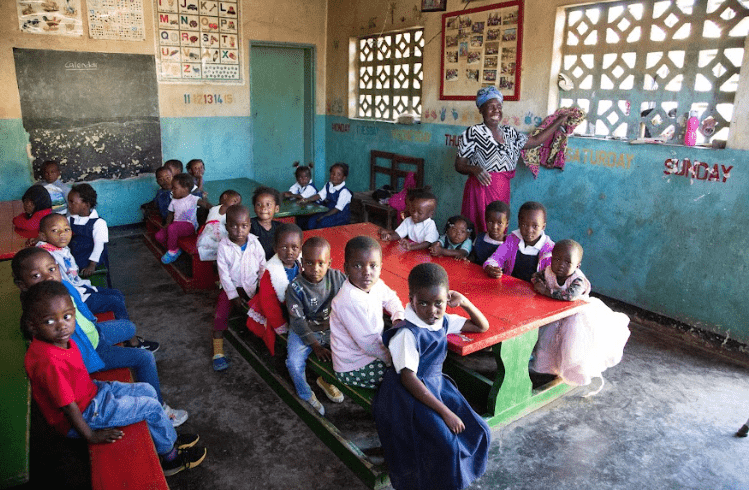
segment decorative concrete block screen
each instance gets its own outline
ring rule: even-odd
[[[393,120],[400,114],[409,110],[421,115],[421,94],[423,74],[422,64],[424,43],[423,28],[362,38],[357,40],[357,66],[356,71],[358,75],[357,92],[357,117],[384,120]]]
[[[567,8],[562,49],[562,75],[569,77],[568,90],[560,92],[560,106],[577,105],[588,112],[587,122],[578,127],[577,133],[633,139],[651,137],[677,143],[683,142],[684,126],[690,110],[696,110],[700,121],[697,143],[706,143],[714,139],[727,139],[744,50],[744,42],[749,30],[749,0],[641,0],[637,1],[592,4]]]

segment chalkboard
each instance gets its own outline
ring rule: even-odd
[[[68,182],[104,178],[124,178],[155,170],[162,162],[157,83],[154,56],[144,55],[59,51],[13,48],[23,124],[30,137],[34,173],[38,178],[41,165],[45,160],[54,160],[60,164],[63,180]]]

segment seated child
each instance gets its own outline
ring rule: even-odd
[[[499,278],[505,273],[530,283],[532,273],[544,270],[551,262],[551,253],[554,243],[544,232],[546,224],[546,209],[541,203],[530,201],[521,206],[518,215],[519,229],[512,232],[483,265],[485,271],[490,277]]]
[[[350,203],[353,196],[351,192],[346,186],[345,180],[348,175],[349,168],[346,163],[338,162],[331,166],[330,170],[329,181],[319,192],[312,196],[298,200],[302,204],[319,201],[330,210],[326,212],[315,214],[305,219],[300,219],[300,223],[304,224],[305,229],[313,229],[324,228],[348,224],[350,219]]]
[[[123,341],[128,346],[128,340],[133,338],[135,326],[132,322],[125,320],[114,320],[99,322],[87,307],[74,287],[61,279],[59,269],[53,257],[46,250],[31,247],[20,251],[13,259],[11,266],[14,282],[21,292],[22,301],[27,290],[36,284],[45,281],[63,282],[75,307],[75,330],[72,337],[77,343],[83,357],[83,361],[90,374],[103,369],[128,368],[132,369],[136,380],[147,383],[155,390],[156,396],[175,427],[187,421],[188,413],[184,410],[174,409],[165,404],[162,397],[157,369],[153,351],[158,350],[158,343],[152,342],[155,347],[152,351],[117,346]]]
[[[288,314],[285,306],[286,292],[289,284],[298,274],[300,270],[299,258],[301,251],[303,236],[302,230],[296,225],[289,223],[281,223],[276,233],[274,244],[275,255],[267,262],[259,284],[257,293],[250,301],[249,305],[247,324],[248,329],[264,341],[270,352],[274,356],[275,333],[286,333],[288,329]]]
[[[155,175],[159,187],[153,200],[142,205],[141,208],[144,212],[144,218],[148,218],[148,214],[152,211],[156,211],[161,215],[162,220],[166,220],[168,213],[168,207],[171,200],[172,174],[170,168],[163,166],[156,170]]]
[[[380,229],[380,238],[385,241],[394,241],[398,240],[400,245],[407,250],[419,250],[426,249],[439,239],[437,228],[432,218],[436,209],[437,203],[436,197],[430,192],[425,190],[421,190],[410,194],[411,199],[409,212],[409,216],[397,227],[395,231]]]
[[[24,212],[13,218],[12,222],[16,230],[22,232],[21,234],[28,238],[35,238],[39,232],[40,222],[44,217],[52,213],[52,205],[50,196],[46,189],[40,185],[33,185],[26,191],[22,197],[22,201]]]
[[[509,222],[510,212],[509,206],[504,201],[493,201],[485,208],[485,217],[487,232],[479,234],[474,243],[473,250],[469,257],[471,261],[482,265],[496,250],[498,246],[504,242],[507,228]]]
[[[183,164],[180,160],[176,159],[169,159],[163,165],[171,170],[172,176],[176,176],[178,174],[183,173]]]
[[[226,212],[230,206],[241,204],[241,195],[237,192],[233,190],[226,190],[221,195],[219,201],[219,205],[211,208],[207,216],[206,222],[199,234],[197,244],[200,260],[207,261],[216,260],[218,246],[221,240],[227,236],[226,221]]]
[[[628,327],[629,319],[625,314],[613,311],[600,300],[589,296],[591,285],[579,267],[583,256],[583,248],[574,240],[562,240],[554,245],[550,265],[541,271],[534,273],[531,280],[537,293],[564,301],[583,300],[588,304],[577,313],[539,328],[539,338],[534,350],[534,358],[530,366],[534,371],[558,375],[569,385],[587,385],[596,377],[601,377],[601,387],[586,396],[598,393],[603,387],[602,371],[619,363],[623,354],[623,349],[630,335]]]
[[[265,251],[267,261],[274,255],[274,247],[276,232],[282,222],[273,220],[274,215],[279,212],[281,197],[279,192],[275,189],[265,186],[261,186],[254,191],[252,199],[254,209],[256,217],[251,219],[251,224],[250,233],[257,236]]]
[[[266,267],[265,253],[256,237],[250,234],[250,212],[246,207],[236,204],[227,208],[225,220],[226,236],[218,243],[217,256],[217,266],[222,289],[218,298],[213,328],[213,369],[219,372],[228,368],[229,362],[224,353],[223,346],[223,335],[228,326],[228,319],[233,307],[246,310],[249,299],[253,297],[257,289],[259,280]]]
[[[122,438],[125,434],[117,428],[146,420],[165,475],[169,476],[199,465],[206,456],[207,449],[195,446],[200,436],[185,434],[178,436],[169,418],[158,401],[154,389],[146,383],[105,382],[92,380],[84,365],[75,341],[70,338],[75,328],[75,308],[66,288],[57,281],[44,281],[31,287],[24,296],[23,304],[22,327],[34,337],[23,362],[31,384],[33,397],[48,423],[61,434],[68,437],[82,437],[90,444],[111,443]]]
[[[190,194],[190,190],[194,184],[191,176],[185,173],[181,173],[174,176],[172,180],[172,200],[168,206],[169,213],[166,220],[166,227],[158,231],[155,235],[156,240],[168,249],[161,259],[161,263],[168,264],[174,262],[181,253],[177,242],[180,237],[194,234],[198,228],[197,215],[197,208],[199,203],[203,201],[197,196]]]
[[[286,304],[289,314],[289,327],[286,365],[299,397],[308,403],[323,416],[325,412],[324,407],[312,391],[306,379],[306,361],[312,350],[320,361],[330,361],[332,355],[330,349],[330,304],[347,278],[340,270],[331,269],[330,244],[322,237],[310,237],[302,246],[301,274],[292,281],[286,291]],[[323,390],[328,398],[335,403],[342,403],[345,397],[335,386],[318,377],[316,382]]]
[[[382,249],[377,241],[368,236],[359,236],[348,241],[345,248],[345,258],[344,269],[348,278],[332,301],[330,321],[332,359],[336,377],[345,384],[374,389],[381,381],[386,369],[391,363],[390,354],[382,342],[382,335],[384,328],[383,309],[389,312],[393,325],[404,318],[404,309],[396,293],[380,280],[382,261]]]
[[[187,172],[194,178],[194,185],[191,190],[191,193],[205,201],[200,204],[197,210],[197,220],[199,225],[202,226],[206,223],[209,210],[212,206],[208,199],[208,193],[203,189],[205,167],[204,162],[200,159],[192,159],[187,164]]]
[[[431,256],[443,256],[452,257],[458,260],[466,260],[472,249],[472,241],[475,236],[475,229],[473,223],[463,216],[457,215],[448,219],[445,226],[445,233],[439,237],[438,241],[432,244],[429,248]]]
[[[313,164],[311,161],[308,166],[300,166],[298,161],[294,162],[296,183],[291,186],[289,190],[283,193],[283,198],[292,200],[308,198],[318,193],[316,188],[312,183],[312,172]]]
[[[81,277],[86,278],[92,275],[100,262],[108,263],[106,245],[108,241],[108,228],[106,223],[98,214],[95,208],[97,203],[97,192],[88,184],[75,184],[68,195],[68,208],[70,215],[69,220],[73,235],[69,245],[72,255],[80,269],[79,273]]]
[[[449,289],[447,272],[435,263],[423,263],[413,268],[408,276],[409,302],[405,312],[405,322],[383,333],[384,341],[392,355],[393,366],[388,369],[372,404],[372,410],[393,487],[397,489],[464,489],[485,472],[490,441],[490,430],[482,418],[473,410],[452,381],[442,374],[442,366],[446,355],[448,334],[462,332],[485,332],[489,326],[487,319],[465,296]],[[462,307],[471,319],[444,313],[447,306]]]
[[[45,161],[41,167],[41,173],[42,179],[36,183],[43,186],[48,192],[51,199],[53,212],[64,215],[67,215],[67,198],[70,188],[60,180],[61,172],[58,163],[54,161]]]
[[[119,290],[114,289],[94,287],[89,279],[83,279],[79,273],[79,268],[68,246],[72,237],[72,230],[68,220],[64,216],[53,213],[42,219],[39,232],[39,241],[36,246],[44,249],[51,253],[58,265],[63,280],[67,281],[75,287],[90,310],[94,313],[113,312],[116,319],[129,319],[124,297]]]

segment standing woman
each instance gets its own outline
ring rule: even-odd
[[[510,201],[510,181],[514,176],[521,150],[536,147],[546,142],[563,123],[567,121],[567,115],[562,115],[536,136],[531,136],[518,132],[515,128],[501,125],[503,97],[496,87],[489,86],[480,88],[477,94],[476,104],[483,118],[483,123],[469,127],[461,135],[455,162],[455,168],[458,173],[469,176],[464,189],[461,214],[475,223],[478,232],[486,232],[486,226],[484,214],[486,206],[493,201],[503,201],[509,205]]]

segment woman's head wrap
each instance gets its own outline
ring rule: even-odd
[[[503,103],[503,96],[495,86],[488,86],[480,88],[477,93],[476,100],[476,104],[478,108],[488,101],[494,99],[498,99],[500,103]]]

